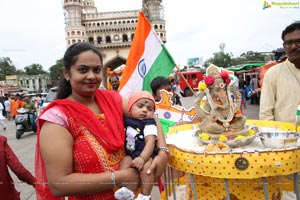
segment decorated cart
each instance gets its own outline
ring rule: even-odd
[[[176,169],[187,173],[186,182],[187,189],[185,195],[187,199],[223,199],[278,199],[282,195],[282,191],[288,191],[293,192],[297,195],[291,197],[291,199],[299,199],[298,177],[298,173],[300,169],[300,147],[297,142],[286,148],[271,148],[265,147],[259,137],[255,137],[251,143],[245,146],[234,148],[226,152],[205,152],[205,145],[195,137],[198,127],[194,124],[188,124],[171,128],[167,137],[167,141],[170,151],[170,156],[169,165],[171,170]],[[247,120],[246,125],[255,125],[265,130],[277,129],[278,130],[295,130],[295,126],[290,123],[256,120]],[[178,181],[171,176],[171,183],[170,185],[174,192]]]
[[[169,191],[173,190],[173,196],[176,200],[175,185],[178,183],[175,180],[173,170],[182,171],[188,174],[184,182],[187,187],[186,195],[183,199],[218,199],[235,200],[240,199],[244,200],[251,199],[279,200],[284,196],[283,200],[292,199],[300,199],[299,192],[298,173],[300,169],[300,145],[298,142],[299,134],[294,124],[282,122],[257,120],[247,120],[245,116],[240,112],[241,95],[232,84],[230,79],[228,73],[215,66],[210,66],[206,72],[207,75],[203,83],[199,84],[199,91],[195,100],[195,107],[197,114],[202,120],[196,124],[188,124],[176,126],[170,128],[166,137],[170,152],[170,158],[169,162],[170,170],[170,180],[171,184],[167,184]],[[206,101],[202,102],[205,96]]]

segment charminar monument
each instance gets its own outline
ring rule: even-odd
[[[139,10],[128,10],[120,11],[102,12],[96,8],[94,0],[64,0],[63,4],[65,19],[65,23],[66,45],[67,47],[74,43],[81,42],[88,42],[96,46],[102,52],[104,65],[104,72],[103,83],[106,83],[107,79],[106,71],[108,67],[113,70],[123,64],[125,64],[130,50],[136,27],[138,18]],[[162,0],[142,0],[142,5],[141,9],[144,13],[163,42],[166,43],[166,32],[165,27],[164,12],[162,4]]]

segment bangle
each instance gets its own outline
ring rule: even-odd
[[[113,170],[111,173],[111,178],[114,189],[117,185],[116,184],[116,178],[115,173]]]
[[[165,151],[163,152],[169,153],[169,148],[167,147],[159,147],[160,152],[161,151]]]
[[[159,147],[159,149],[158,147],[159,151],[164,152],[167,156],[168,158],[169,156],[169,151],[168,147]]]

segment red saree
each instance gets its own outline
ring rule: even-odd
[[[43,112],[55,106],[62,110],[67,118],[69,126],[69,130],[72,135],[74,141],[73,152],[73,171],[77,173],[99,173],[109,171],[117,170],[119,166],[120,161],[124,155],[124,136],[125,138],[123,121],[122,98],[116,91],[102,90],[98,90],[95,94],[95,98],[100,108],[105,116],[104,124],[102,124],[96,116],[83,104],[66,99],[56,100],[51,103]],[[44,165],[40,152],[39,142],[40,128],[44,122],[41,118],[38,121],[38,132],[35,163],[35,175],[39,182],[38,186],[36,187],[37,193],[37,199],[64,199],[53,197],[48,186]],[[114,199],[113,194],[114,194],[113,190],[109,190],[93,195],[68,197],[73,200],[73,199],[84,200],[91,199],[95,200],[99,199],[104,200],[110,200]]]

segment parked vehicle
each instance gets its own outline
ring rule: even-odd
[[[29,100],[33,102],[36,96],[36,93],[29,93],[31,94],[27,94],[23,95],[23,98],[28,97],[31,99]]]
[[[35,113],[30,113],[30,111],[29,110],[24,108],[19,108],[21,109],[17,109],[17,113],[18,113],[15,118],[16,130],[16,138],[19,140],[24,133],[25,132],[32,132],[30,131],[36,132],[36,128],[30,123],[29,114],[31,114],[35,115]]]
[[[193,94],[193,93],[189,87],[188,84],[189,84],[194,91],[197,91],[199,82],[203,80],[203,76],[202,72],[198,71],[180,71],[182,72],[178,72],[174,75],[176,76],[175,80],[177,80],[179,84],[180,88],[180,92],[183,97],[190,96],[194,95]],[[184,80],[180,74],[181,73],[186,80],[185,82]],[[187,84],[186,82],[187,80]]]
[[[44,108],[48,106],[51,102],[52,101],[56,99],[57,97],[57,95],[58,87],[53,87],[52,89],[51,87],[45,99],[41,108],[40,114]],[[102,87],[101,87],[98,89],[107,89]]]
[[[52,87],[54,88],[50,88],[49,92],[48,92],[44,101],[41,107],[40,112],[41,113],[43,109],[49,105],[52,100],[56,99],[57,95],[57,93],[58,87]]]

